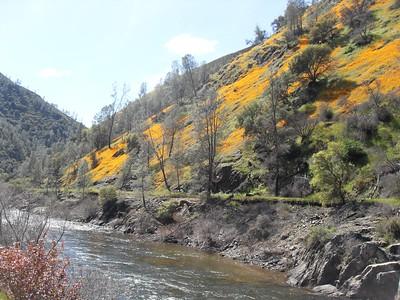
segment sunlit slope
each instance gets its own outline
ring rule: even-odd
[[[349,44],[339,45],[332,52],[335,67],[328,76],[333,79],[331,84],[319,94],[315,103],[317,115],[319,106],[328,105],[338,113],[345,113],[353,106],[367,100],[366,91],[363,83],[378,80],[384,93],[396,90],[400,87],[400,9],[389,9],[394,0],[377,0],[371,8],[376,18],[372,31],[374,39],[369,45],[362,47],[356,47]],[[310,44],[306,35],[300,37],[298,46],[293,49],[288,49],[282,44],[283,29],[261,44],[251,48],[245,52],[238,55],[220,70],[210,77],[210,85],[216,88],[218,94],[222,101],[223,119],[225,126],[220,154],[227,157],[241,150],[245,144],[244,130],[237,127],[236,119],[246,106],[262,98],[268,85],[271,73],[278,74],[288,71],[290,63],[294,57]],[[126,153],[115,157],[115,153],[127,147],[123,137],[115,140],[112,149],[105,148],[96,152],[99,163],[97,167],[90,171],[93,181],[100,181],[112,176],[116,176],[121,169],[127,157]],[[181,128],[177,134],[182,141],[183,146],[187,151],[195,142],[194,125],[191,121],[191,114],[182,115]],[[147,133],[151,132],[155,142],[161,143],[162,127],[155,116],[148,119]],[[343,0],[326,10],[325,15],[339,15],[344,6],[349,4],[351,0]],[[191,166],[186,166],[183,171],[183,181],[191,178]],[[158,172],[154,178],[156,186],[162,186],[162,175]],[[173,177],[174,171],[167,158],[166,172]],[[157,161],[154,156],[151,160],[151,165],[156,169]],[[172,106],[162,110],[166,116],[171,110]],[[341,23],[337,27],[344,28]]]

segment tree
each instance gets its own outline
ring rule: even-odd
[[[296,35],[301,35],[303,32],[303,17],[305,10],[306,12],[307,5],[304,0],[289,0],[285,11],[285,18],[288,25],[288,29]]]
[[[128,85],[124,84],[121,92],[118,92],[118,86],[114,83],[111,96],[112,100],[111,104],[103,107],[99,115],[97,115],[97,119],[98,123],[104,122],[106,126],[107,130],[107,143],[109,148],[111,148],[111,144],[114,126],[117,113],[124,105],[127,100],[129,90]]]
[[[136,159],[134,164],[135,174],[139,181],[140,191],[141,191],[142,203],[144,208],[147,209],[145,192],[150,184],[149,181],[150,170],[148,164],[146,163],[147,153],[146,149],[148,142],[147,144],[146,138],[144,138],[140,140],[140,146],[137,153],[137,159]]]
[[[156,158],[161,172],[163,177],[164,184],[167,190],[171,192],[171,190],[166,171],[166,161],[168,157],[168,134],[164,127],[160,125],[156,125],[148,129],[145,133],[145,139],[147,143],[151,148]]]
[[[266,151],[266,156],[264,162],[267,168],[269,177],[272,177],[274,195],[278,196],[280,192],[280,182],[282,170],[282,166],[280,156],[286,151],[286,147],[284,139],[287,127],[280,125],[280,122],[285,119],[286,111],[285,107],[288,103],[288,92],[291,80],[288,74],[283,74],[280,78],[272,74],[269,79],[269,86],[265,94],[266,106],[266,111],[259,121],[258,141]]]
[[[329,46],[325,45],[310,45],[300,54],[295,57],[290,65],[290,70],[295,74],[312,83],[316,83],[319,78],[330,70],[333,66],[333,62],[330,54],[332,50]]]
[[[339,32],[337,28],[337,23],[335,19],[327,17],[318,22],[311,28],[310,33],[310,39],[312,43],[317,44],[321,44],[325,43],[332,44],[334,43],[339,34]]]
[[[85,189],[89,186],[91,182],[90,175],[88,174],[89,170],[89,167],[87,162],[85,161],[87,160],[83,160],[80,165],[78,171],[77,179],[76,183],[77,187],[81,189],[82,195],[82,199],[85,199]]]
[[[173,148],[172,155],[170,156],[171,162],[174,167],[176,176],[177,184],[177,190],[181,192],[181,170],[184,164],[185,160],[185,155],[184,146],[182,138],[182,134],[177,134],[175,142]]]
[[[286,25],[286,20],[284,16],[280,16],[274,20],[271,24],[274,33],[278,32],[280,29]]]
[[[310,169],[313,177],[311,183],[314,188],[320,191],[323,201],[335,201],[339,200],[343,204],[345,203],[348,197],[348,191],[346,190],[346,186],[356,175],[360,167],[364,166],[368,161],[368,157],[360,144],[350,140],[330,142],[326,150],[323,150],[313,155],[311,159]]]
[[[193,97],[197,97],[197,93],[196,89],[197,89],[194,76],[194,70],[198,65],[194,57],[190,54],[186,54],[182,59],[182,66],[184,71],[183,75],[185,76],[187,84],[189,85],[193,93]]]
[[[373,14],[369,9],[370,3],[371,5],[371,0],[353,0],[351,6],[347,6],[341,10],[341,16],[342,22],[346,25],[351,29],[351,33],[355,36],[355,43],[361,45],[367,44],[371,41],[371,37],[369,33],[370,28],[374,20]]]
[[[217,93],[213,90],[210,90],[205,96],[206,100],[200,103],[195,114],[195,128],[197,137],[200,147],[200,154],[198,158],[200,165],[205,161],[206,178],[206,191],[207,199],[210,199],[215,177],[216,161],[218,147],[220,143],[220,137],[223,124],[222,122],[221,101],[218,97]]]
[[[165,81],[165,85],[167,86],[168,91],[168,95],[172,102],[174,102],[178,105],[182,105],[182,99],[184,98],[185,94],[185,87],[184,78],[181,73],[181,68],[178,62],[175,60],[172,64],[171,71],[167,73]]]
[[[264,40],[268,38],[268,35],[266,31],[261,29],[257,24],[254,31],[254,39],[252,40],[246,40],[246,44],[249,45],[256,45],[261,44]]]

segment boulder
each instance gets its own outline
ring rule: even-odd
[[[388,247],[387,249],[390,254],[395,255],[400,255],[400,243],[396,243],[398,244],[393,244]]]
[[[400,262],[385,262],[387,263],[373,264],[366,267],[361,274],[350,278],[343,285],[341,289],[348,297],[353,298],[371,299],[390,300],[395,299],[399,288],[400,270]]]
[[[359,274],[369,265],[375,263],[381,263],[389,261],[388,257],[384,250],[380,247],[378,243],[374,242],[367,242],[354,246],[351,250],[351,252],[339,275],[339,284],[342,284],[351,277],[355,276]]]
[[[313,290],[314,292],[334,297],[341,296],[342,294],[335,286],[328,284],[324,285],[320,285],[313,288]]]

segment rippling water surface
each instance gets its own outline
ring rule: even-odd
[[[175,245],[137,242],[124,235],[91,228],[85,225],[75,225],[68,226],[63,238],[66,253],[71,259],[75,265],[100,272],[106,276],[116,279],[120,285],[124,287],[120,292],[124,294],[118,299],[283,299],[287,300],[296,299],[330,299],[326,297],[313,295],[307,291],[288,287],[285,283],[284,275],[278,272],[269,272],[256,267],[244,265],[226,258]]]

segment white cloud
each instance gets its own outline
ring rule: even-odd
[[[195,55],[201,55],[211,53],[215,51],[219,41],[206,39],[207,38],[196,37],[189,34],[182,34],[174,37],[169,40],[164,46],[172,53],[180,55],[184,55],[189,53]]]
[[[70,76],[72,72],[70,70],[66,70],[54,68],[43,68],[45,69],[41,69],[38,73],[39,76],[43,78],[60,78]]]

